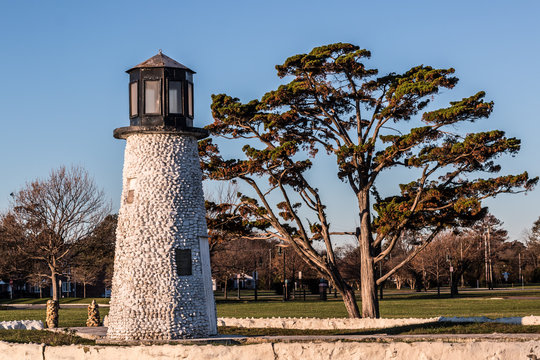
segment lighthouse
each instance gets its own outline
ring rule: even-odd
[[[194,113],[193,78],[195,72],[160,52],[156,55],[129,70],[129,112],[130,126],[114,129],[114,138],[126,140],[123,174],[123,188],[119,212],[107,338],[115,340],[164,340],[210,336],[217,334],[216,311],[212,287],[210,261],[201,174],[197,141],[208,136],[207,130],[193,126]]]

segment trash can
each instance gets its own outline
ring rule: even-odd
[[[323,279],[322,278],[319,284],[319,290],[320,300],[322,300],[326,301],[327,299],[327,289],[328,285],[326,281]]]

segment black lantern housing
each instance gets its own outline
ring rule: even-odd
[[[118,138],[125,138],[125,135],[135,132],[165,132],[198,133],[197,138],[207,137],[207,132],[203,129],[193,127],[194,109],[193,86],[193,77],[194,71],[165,55],[160,51],[157,55],[126,71],[130,75],[129,90],[129,110],[130,126],[114,130],[114,136]]]

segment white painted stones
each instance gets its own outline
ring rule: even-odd
[[[201,171],[198,156],[197,141],[193,136],[178,134],[135,133],[127,137],[125,153],[122,200],[118,221],[112,295],[108,320],[108,338],[125,340],[154,339],[158,340],[209,336],[217,333],[215,306],[212,289]]]
[[[43,322],[39,320],[18,320],[14,321],[4,321],[0,322],[0,329],[5,329],[12,330],[10,329],[21,330],[43,330],[44,328]]]
[[[218,318],[218,322],[219,326],[225,326],[249,328],[267,328],[332,330],[333,329],[376,329],[425,324],[437,322],[444,322],[465,323],[476,322],[483,323],[487,322],[526,325],[540,325],[540,316],[531,316],[521,317],[507,317],[492,319],[484,316],[480,317],[443,317],[421,318],[381,318],[377,319],[361,318],[357,319],[343,318],[282,318],[278,317],[268,318]]]

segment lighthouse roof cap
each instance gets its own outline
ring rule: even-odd
[[[151,68],[160,67],[177,68],[186,70],[192,73],[196,73],[184,65],[165,55],[160,50],[158,54],[152,57],[130,69],[126,72],[139,68]]]

